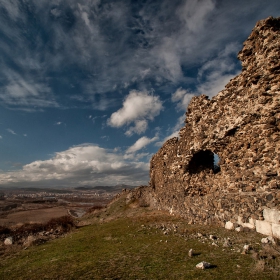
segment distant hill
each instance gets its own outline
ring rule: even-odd
[[[80,186],[73,189],[78,190],[102,190],[107,192],[120,191],[123,189],[132,189],[136,187],[136,186],[127,185],[123,184],[118,184],[120,185],[110,186]]]

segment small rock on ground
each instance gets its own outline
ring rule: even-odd
[[[211,267],[211,264],[207,262],[203,261],[199,263],[196,265],[196,268],[202,269],[206,269]]]

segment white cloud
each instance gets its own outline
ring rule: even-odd
[[[180,86],[172,95],[172,99],[171,97],[172,102],[177,102],[177,106],[176,106],[178,110],[181,110],[186,111],[188,105],[191,100],[195,95],[196,94],[188,93],[187,90],[183,89]]]
[[[224,49],[217,54],[217,56],[205,62],[198,71],[196,88],[194,92],[189,92],[181,87],[177,89],[175,93],[173,93],[171,98],[172,102],[176,102],[177,104],[176,108],[180,110],[186,111],[188,105],[191,99],[195,96],[199,95],[204,94],[210,97],[210,98],[218,94],[222,90],[224,89],[225,85],[229,82],[231,78],[235,77],[239,73],[235,69],[237,68],[236,62],[233,58],[236,53],[238,49],[238,44],[231,43],[226,45]]]
[[[14,132],[14,130],[8,128],[7,131],[12,134],[14,135],[18,135]]]
[[[207,19],[211,13],[215,8],[215,1],[211,0],[187,0],[186,2],[185,0],[183,5],[179,10],[178,8],[177,13],[180,19],[184,22],[185,28],[187,30],[193,33],[196,33],[200,31],[205,25]]]
[[[144,91],[140,91],[132,90],[125,99],[123,103],[123,107],[116,112],[112,114],[110,118],[107,122],[109,126],[116,127],[120,127],[134,123],[134,127],[129,128],[126,134],[129,136],[135,133],[139,134],[145,132],[147,128],[147,120],[153,120],[160,112],[163,108],[162,103],[159,97],[148,93]]]
[[[127,159],[132,160],[136,160],[138,161],[143,158],[147,158],[152,156],[152,154],[146,153],[128,153],[124,155],[124,158]]]
[[[152,138],[149,138],[145,136],[144,136],[142,137],[135,142],[132,146],[127,149],[126,153],[134,153],[139,150],[140,150],[149,144],[157,140],[159,138],[156,136]]]
[[[95,185],[115,185],[119,183],[125,183],[133,185],[147,184],[149,164],[145,162],[138,161],[134,159],[129,159],[116,151],[105,149],[93,144],[86,144],[73,147],[65,151],[57,152],[53,158],[43,161],[39,160],[23,166],[22,170],[4,173],[0,173],[0,185],[30,184],[47,185],[55,182],[60,185],[66,185],[73,186],[86,184]]]
[[[237,75],[239,71],[236,71],[236,62],[234,58],[239,48],[238,44],[234,43],[229,43],[231,44],[226,45],[224,49],[218,53],[216,57],[211,60],[207,61],[199,70],[198,75],[198,79],[199,83],[197,87],[197,94],[204,94],[210,97],[217,95],[225,86],[231,79]]]
[[[3,6],[13,20],[16,20],[18,18],[19,14],[19,9],[18,5],[17,0],[10,0],[8,1],[3,1],[1,5]]]
[[[170,134],[163,139],[162,141],[156,142],[156,146],[162,146],[167,140],[175,137],[179,137],[179,133],[180,129],[184,127],[184,122],[186,118],[185,114],[183,115],[177,119],[177,121],[175,125],[172,129]]]
[[[2,139],[3,138],[0,134],[0,139]]]
[[[61,125],[63,123],[61,122],[56,122],[55,125]]]
[[[126,136],[131,136],[135,133],[140,134],[145,132],[148,126],[148,122],[145,120],[138,120],[134,122],[135,124],[134,128],[133,126],[128,129],[125,133]]]
[[[219,73],[221,75],[216,77],[218,78],[212,79],[211,78],[212,74],[207,77],[207,81],[197,87],[197,92],[209,96],[210,98],[216,95],[222,90],[223,90],[225,86],[230,80],[231,79],[235,77],[238,73],[233,74],[229,74]]]
[[[36,82],[29,80],[30,78],[26,79],[20,75],[12,71],[7,71],[4,75],[6,78],[6,85],[2,86],[0,96],[0,102],[1,102],[10,106],[16,106],[24,108],[35,107],[60,107],[55,100],[50,87],[46,84],[42,82]]]
[[[274,0],[271,5],[266,5],[264,1],[245,1],[237,0],[220,5],[214,0],[194,0],[176,1],[170,5],[170,0],[164,0],[153,3],[149,1],[144,5],[133,4],[133,10],[129,1],[94,1],[82,0],[54,1],[44,0],[36,1],[30,6],[27,1],[1,1],[0,7],[9,19],[0,21],[0,30],[8,40],[2,40],[0,49],[3,59],[0,76],[4,75],[11,65],[29,77],[21,77],[29,87],[25,88],[21,81],[5,83],[0,83],[5,86],[1,93],[1,102],[16,106],[58,107],[57,103],[51,94],[50,87],[56,76],[65,79],[65,83],[74,86],[79,83],[81,88],[79,95],[84,96],[79,101],[91,102],[94,108],[104,110],[114,103],[109,101],[111,97],[128,86],[138,86],[139,89],[148,88],[155,84],[163,87],[171,82],[177,87],[188,82],[190,74],[189,69],[210,59],[219,50],[230,41],[243,40],[243,35],[249,33],[256,20],[273,13],[280,5]],[[28,28],[30,11],[34,19],[38,23],[43,34],[47,34],[50,44],[46,44],[45,39],[37,29]],[[75,81],[75,73],[70,78],[65,76],[65,69],[75,69],[83,73],[86,78],[81,81]],[[97,94],[98,98],[87,98]],[[21,28],[14,28],[20,24]],[[46,79],[52,80],[49,84]],[[111,95],[113,87],[115,92]],[[18,96],[22,93],[25,97]],[[104,96],[104,92],[110,96]]]

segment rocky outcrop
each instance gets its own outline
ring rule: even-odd
[[[205,94],[192,99],[188,107],[186,115],[185,126],[180,130],[179,137],[168,140],[156,154],[152,157],[150,165],[150,186],[149,199],[154,207],[167,210],[187,218],[190,223],[203,223],[207,224],[217,222],[224,225],[227,221],[254,229],[257,223],[263,223],[263,209],[269,209],[280,210],[280,39],[280,18],[270,17],[257,23],[238,56],[242,63],[242,72],[228,83],[224,89],[210,100]],[[214,164],[214,159],[219,159],[219,163]]]

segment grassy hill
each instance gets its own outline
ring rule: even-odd
[[[42,245],[28,247],[26,250],[15,251],[1,256],[0,269],[0,279],[37,279],[151,279],[279,279],[279,257],[276,251],[278,247],[272,246],[262,247],[260,243],[262,236],[254,232],[249,233],[228,231],[222,228],[193,225],[188,225],[187,221],[177,217],[171,216],[166,213],[152,210],[147,207],[139,207],[136,201],[126,206],[125,197],[121,197],[105,209],[96,210],[78,222],[83,226],[72,231],[63,237],[50,241]],[[206,261],[212,263],[212,268],[204,270],[196,269],[196,264],[202,261]],[[244,244],[250,244],[252,249],[248,254],[242,254]],[[191,248],[195,254],[190,258],[187,253]],[[229,247],[224,247],[226,242]]]

